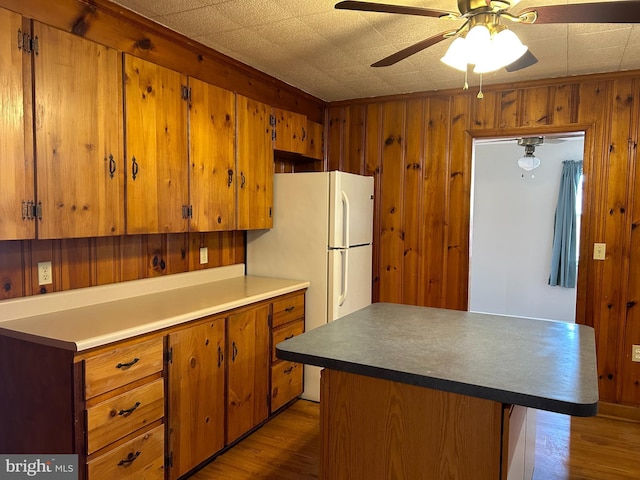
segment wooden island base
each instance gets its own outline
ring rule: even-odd
[[[507,473],[522,429],[526,424],[526,408],[516,416],[511,405],[493,401],[325,368],[322,373],[320,413],[321,417],[321,453],[320,478],[327,480],[388,479],[434,479],[505,480],[513,477]],[[513,438],[509,442],[510,429]]]

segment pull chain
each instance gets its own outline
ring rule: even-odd
[[[482,85],[483,75],[484,74],[480,73],[480,84],[479,91],[477,95],[478,100],[479,99],[483,99],[484,97],[482,90]]]

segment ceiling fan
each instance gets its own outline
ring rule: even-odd
[[[538,60],[505,25],[504,21],[526,24],[589,23],[640,23],[640,0],[634,0],[553,5],[526,8],[520,12],[511,14],[508,10],[514,6],[518,0],[458,0],[458,12],[439,10],[421,7],[386,4],[363,1],[341,1],[334,6],[337,9],[410,15],[460,20],[464,23],[458,29],[441,32],[384,58],[370,66],[375,67],[390,66],[448,38],[455,38],[442,60],[445,64],[466,72],[469,66],[473,64],[475,73],[484,73],[497,70],[503,67],[510,72],[517,71],[535,64]]]

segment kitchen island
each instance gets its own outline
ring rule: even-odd
[[[549,321],[401,305],[378,303],[277,345],[278,358],[324,367],[321,390],[321,479],[396,478],[425,479],[489,479],[526,478],[527,473],[513,472],[526,424],[526,408],[547,410],[570,415],[589,416],[597,414],[598,396],[594,334],[590,327]]]

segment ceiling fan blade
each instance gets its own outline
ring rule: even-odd
[[[505,69],[507,72],[511,72],[518,71],[533,65],[539,61],[536,56],[528,49],[521,57],[512,63],[506,66]]]
[[[340,9],[362,11],[388,13],[422,16],[433,17],[439,18],[439,17],[452,15],[458,18],[459,14],[454,12],[417,7],[374,3],[362,1],[341,1],[335,5],[335,9]]]
[[[628,0],[626,1],[619,1],[592,3],[582,3],[544,6],[534,7],[528,8],[522,12],[533,11],[537,11],[537,18],[534,24],[577,23],[640,23],[640,0]]]
[[[446,32],[442,32],[435,35],[410,46],[391,55],[371,65],[373,67],[380,67],[389,66],[394,64],[439,42],[445,39],[449,35],[455,33],[455,31],[448,31]]]

